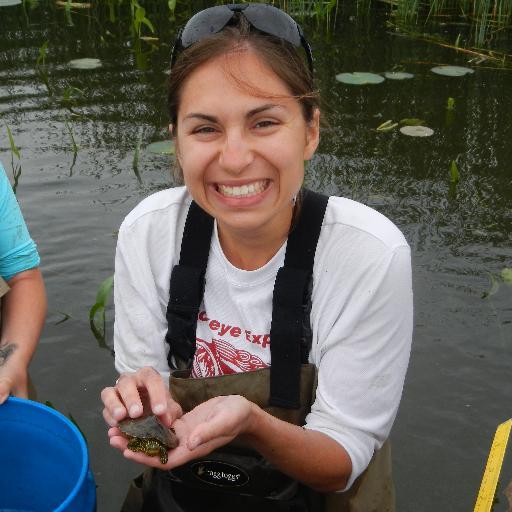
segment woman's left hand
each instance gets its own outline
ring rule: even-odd
[[[125,457],[139,463],[163,469],[170,469],[206,455],[218,448],[225,445],[248,430],[250,426],[254,404],[239,395],[219,396],[201,404],[175,421],[172,426],[180,444],[169,452],[168,462],[163,466],[157,457],[150,457],[138,452],[133,452],[127,448],[127,439],[123,437],[118,428],[110,428],[109,433],[111,444],[115,443],[115,447],[122,450]]]

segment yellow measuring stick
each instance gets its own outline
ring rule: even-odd
[[[477,499],[475,505],[474,512],[490,512],[492,506],[501,469],[509,437],[512,427],[512,418],[498,426],[492,443]]]

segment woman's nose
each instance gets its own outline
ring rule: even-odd
[[[227,171],[233,173],[241,173],[253,160],[253,152],[249,143],[243,135],[238,133],[226,133],[219,156],[219,164]]]

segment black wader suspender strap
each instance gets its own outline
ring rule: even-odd
[[[279,269],[274,286],[271,330],[270,335],[271,364],[270,379],[270,405],[293,409],[300,407],[300,379],[301,363],[307,363],[311,344],[311,335],[310,318],[313,265],[317,245],[328,200],[328,197],[305,189],[298,222],[288,237],[284,266]]]
[[[309,315],[311,306],[312,277],[315,252],[328,200],[326,196],[305,189],[303,193],[301,209],[298,221],[288,238],[284,266],[278,270],[274,287],[272,317],[270,337],[271,362],[270,373],[270,404],[286,408],[298,408],[300,404],[300,375],[301,363],[306,363],[311,345],[311,332]],[[168,361],[170,368],[177,368],[173,357],[180,367],[190,368],[195,353],[197,320],[204,291],[206,271],[213,229],[213,218],[192,202],[186,220],[181,249],[179,264],[174,267],[171,274],[170,295],[167,311],[168,330],[165,338],[170,346]]]
[[[179,265],[175,265],[171,273],[169,299],[166,316],[168,328],[165,338],[171,348],[168,355],[169,368],[183,367],[187,368],[191,366],[196,347],[196,331],[199,309],[204,292],[206,267],[209,255],[214,219],[192,201],[187,216],[182,240]]]

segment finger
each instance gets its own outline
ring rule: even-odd
[[[118,421],[112,416],[109,410],[105,407],[102,412],[103,417],[105,422],[111,427],[115,427],[118,425]]]
[[[168,387],[159,373],[152,369],[148,368],[141,371],[138,382],[138,384],[145,387],[149,399],[151,410],[155,415],[164,417],[169,412],[168,408],[169,402],[169,392]]]
[[[0,380],[0,404],[2,404],[8,398],[10,390],[10,384],[8,383],[4,380]]]
[[[130,417],[135,418],[140,417],[143,413],[144,409],[140,394],[139,393],[139,387],[144,388],[144,384],[139,384],[140,380],[137,372],[133,374],[122,374],[116,383],[116,387],[115,388],[123,403],[124,403]]]
[[[101,394],[101,398],[105,407],[109,412],[110,416],[116,420],[119,421],[127,416],[128,412],[117,391],[115,387],[107,387],[102,390]]]
[[[234,417],[222,410],[213,410],[209,416],[207,421],[202,422],[194,428],[188,437],[187,441],[187,445],[190,450],[195,450],[201,445],[214,441],[218,446],[225,444],[234,438],[238,433],[240,429],[239,420],[236,416]]]
[[[113,436],[109,438],[110,445],[114,448],[115,448],[124,453],[127,449],[127,446],[128,442],[126,438],[127,437],[116,435],[118,436]]]
[[[110,429],[109,427],[108,434],[109,438],[116,436],[120,436],[124,437],[121,431],[118,427],[111,427]]]
[[[183,414],[182,408],[177,402],[173,400],[169,393],[168,395],[167,402],[167,412],[162,415],[157,415],[162,424],[170,428],[176,420],[180,418]]]

